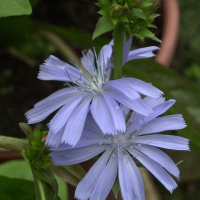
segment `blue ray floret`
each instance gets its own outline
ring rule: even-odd
[[[64,143],[59,145],[57,148],[52,148],[52,152],[50,155],[54,164],[59,166],[76,164],[90,159],[98,154],[103,153],[97,161],[78,185],[75,193],[75,197],[80,200],[105,200],[113,185],[117,176],[119,179],[121,193],[124,200],[144,200],[145,198],[143,181],[140,173],[134,161],[137,160],[145,167],[171,192],[177,187],[177,184],[170,175],[179,178],[179,170],[176,165],[168,155],[156,147],[175,150],[189,150],[188,139],[179,136],[160,134],[156,134],[162,131],[184,129],[186,126],[185,122],[181,114],[164,116],[159,116],[171,107],[175,102],[175,100],[166,101],[161,97],[157,99],[147,97],[143,100],[152,108],[153,113],[147,116],[144,116],[122,105],[120,105],[124,118],[128,119],[125,132],[118,131],[117,134],[113,135],[104,134],[100,129],[90,113],[88,114],[81,138],[74,148]]]
[[[111,69],[114,68],[113,63],[113,40],[102,48],[98,56],[90,50],[81,59],[82,64],[91,77],[86,76],[74,61],[75,68],[53,56],[49,57],[44,64],[40,66],[38,78],[42,80],[50,80],[65,81],[70,87],[59,90],[43,100],[35,104],[34,108],[27,112],[26,115],[29,124],[37,123],[45,119],[46,117],[59,108],[62,107],[49,123],[49,131],[47,139],[47,144],[51,146],[57,146],[61,143],[65,142],[74,146],[80,139],[87,115],[90,112],[98,125],[105,134],[115,134],[119,131],[124,132],[126,127],[121,109],[119,109],[119,103],[120,103],[137,112],[146,116],[152,113],[152,108],[141,98],[140,94],[142,94],[157,99],[162,95],[162,92],[150,84],[134,78],[124,78],[117,80],[110,80]],[[156,47],[148,47],[130,51],[132,41],[131,37],[127,42],[124,40],[123,65],[129,60],[141,58],[147,58],[155,55],[151,52],[160,48]]]

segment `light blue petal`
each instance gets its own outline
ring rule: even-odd
[[[72,146],[76,145],[79,140],[81,136],[86,118],[88,112],[88,108],[90,103],[92,99],[92,96],[87,96],[78,107],[74,110],[70,116],[68,121],[67,122],[64,133],[63,132],[62,142],[68,143],[72,145]]]
[[[118,159],[115,157],[114,159],[111,155],[111,157],[109,161],[102,172],[101,175],[96,183],[91,195],[90,199],[99,200],[105,200],[108,195],[110,191],[111,190],[116,178],[118,169]]]
[[[123,54],[123,66],[127,61],[128,56],[130,53],[129,52],[131,47],[132,41],[132,37],[131,35],[129,39],[126,43],[126,35],[124,38]]]
[[[127,107],[143,115],[149,116],[148,115],[153,112],[151,108],[141,99],[132,100],[126,96],[124,96],[124,95],[121,91],[115,90],[110,90],[108,91],[104,91],[106,92],[119,102],[126,106]]]
[[[124,95],[131,99],[131,100],[135,100],[136,99],[141,98],[140,94],[135,90],[130,87],[130,85],[122,82],[119,80],[112,80],[103,84],[103,89],[107,91],[114,90],[116,90],[120,92]]]
[[[147,83],[138,79],[132,78],[124,78],[122,79],[117,80],[123,83],[126,83],[129,87],[138,92],[144,95],[146,95],[157,99],[158,98],[164,93],[155,87],[151,85],[153,84]]]
[[[121,192],[123,199],[128,200],[133,200],[134,198],[134,196],[131,185],[131,181],[127,170],[126,168],[126,164],[127,160],[123,157],[125,157],[124,152],[121,151],[126,151],[120,148],[118,148],[118,167],[119,173],[118,171],[119,180],[120,184]]]
[[[70,81],[68,74],[75,79],[79,79],[81,74],[80,71],[68,64],[62,61],[54,56],[51,55],[45,62],[43,65],[40,65],[40,70],[38,75],[38,79],[45,80],[49,80],[66,81]],[[67,74],[66,72],[67,70]]]
[[[31,124],[39,122],[43,120],[49,115],[60,107],[62,106],[66,103],[73,97],[81,93],[82,92],[76,91],[72,88],[66,88],[56,92],[43,100],[36,104],[33,109],[30,110],[26,113],[25,114],[28,120],[28,123]],[[58,96],[55,95],[58,94]]]
[[[158,163],[141,153],[133,149],[129,148],[128,151],[138,160],[156,177],[168,190],[172,193],[172,192],[177,186],[177,184],[173,179]]]
[[[160,132],[168,130],[176,130],[185,128],[186,126],[184,119],[183,120],[182,115],[178,114],[176,115],[171,115],[160,117],[158,117],[154,119],[146,124],[142,128],[139,134],[140,135],[142,135],[147,134]]]
[[[91,195],[97,182],[98,181],[100,176],[106,165],[113,149],[110,149],[106,151],[105,152],[92,167],[86,175],[80,182],[77,187],[75,193],[75,197],[80,200],[88,200]],[[89,152],[90,154],[92,153],[90,152]]]
[[[45,144],[50,146],[51,147],[55,147],[55,148],[59,146],[61,142],[62,136],[64,131],[64,127],[62,128],[55,134],[49,130],[45,143]]]
[[[92,51],[91,50],[87,50],[89,51],[81,58],[81,62],[84,68],[91,74],[93,74],[95,69],[94,70],[95,65],[94,67],[95,64],[94,55]]]
[[[94,119],[103,132],[104,133],[111,134],[115,134],[116,132],[114,127],[114,123],[112,117],[112,116],[108,108],[107,104],[104,99],[101,95],[98,95],[93,98],[91,109],[91,112]]]
[[[70,99],[57,113],[50,122],[49,125],[50,130],[55,134],[58,131],[66,124],[70,116],[74,110],[82,101],[85,97],[89,95],[90,94],[84,93],[81,94],[76,96]]]
[[[140,48],[135,50],[130,51],[126,62],[130,61],[128,60],[138,59],[145,58],[149,58],[154,56],[156,55],[152,53],[152,51],[159,50],[160,48],[155,46],[151,46],[151,47]]]
[[[102,93],[102,95],[107,104],[109,110],[111,114],[114,124],[115,130],[118,131],[124,132],[126,131],[126,127],[125,120],[124,116],[117,102],[111,97],[106,93]]]
[[[150,158],[152,159],[163,167],[170,173],[176,177],[179,178],[180,173],[178,168],[177,166],[167,154],[155,147],[148,145],[139,145],[135,146],[134,147],[134,148],[146,155]]]
[[[157,99],[150,97],[148,97],[148,96],[144,98],[144,101],[152,108],[153,108],[160,104],[165,102],[165,98],[161,96],[158,98]]]
[[[146,128],[143,128],[143,125],[149,122],[158,116],[162,114],[172,106],[175,102],[175,100],[169,100],[169,101],[162,103],[153,108],[153,113],[148,116],[144,116],[133,112],[127,124],[127,130],[126,134],[127,134],[131,133],[137,129],[139,130],[133,134],[135,135],[140,134],[140,132],[144,129]]]
[[[99,63],[102,68],[104,64],[108,62],[111,58],[113,53],[113,47],[112,49],[113,43],[113,39],[108,45],[104,45],[100,51],[98,57],[98,63]]]
[[[189,140],[187,139],[179,136],[167,135],[156,134],[152,135],[147,135],[143,136],[135,137],[129,141],[132,142],[144,144],[146,144],[162,148],[170,149],[175,150],[189,150],[189,144],[188,146]]]
[[[67,150],[55,151],[49,154],[52,158],[53,164],[58,166],[71,165],[83,162],[90,159],[95,156],[104,151],[108,146],[109,145],[103,145],[96,144],[92,145],[78,148],[72,148]]]
[[[130,180],[132,189],[131,190],[133,194],[134,198],[134,199],[143,200],[145,199],[145,194],[144,185],[142,177],[138,168],[132,159],[129,154],[125,154],[128,155],[124,157],[124,160],[125,164]]]

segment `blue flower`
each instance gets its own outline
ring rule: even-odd
[[[83,132],[82,137],[75,147],[64,144],[60,144],[57,148],[53,148],[50,155],[54,164],[60,166],[67,165],[71,165],[85,161],[103,152],[104,152],[101,156],[78,185],[75,193],[75,197],[80,200],[105,200],[113,185],[118,175],[120,185],[121,193],[124,200],[145,200],[143,180],[134,160],[137,160],[145,167],[171,192],[178,186],[170,174],[178,178],[179,178],[179,170],[176,165],[169,156],[156,147],[175,150],[189,150],[188,139],[179,136],[158,134],[154,134],[162,131],[182,129],[182,128],[187,127],[181,114],[158,117],[171,107],[175,102],[175,100],[164,101],[164,98],[160,97],[158,100],[148,97],[143,100],[153,109],[153,113],[148,116],[144,116],[135,112],[130,113],[130,110],[123,106],[121,108],[126,119],[129,118],[126,127],[126,133],[119,132],[115,135],[104,134],[99,128],[93,119],[91,115],[88,115]]]
[[[118,80],[113,80],[109,81],[111,70],[113,67],[113,49],[112,51],[113,40],[109,44],[104,46],[101,50],[98,56],[90,50],[84,56],[81,60],[82,64],[91,76],[91,79],[85,75],[74,61],[75,68],[53,56],[49,57],[44,64],[40,66],[38,78],[44,80],[51,80],[64,81],[71,86],[60,90],[34,105],[34,108],[29,111],[25,114],[29,124],[37,123],[45,119],[46,117],[59,108],[62,107],[49,123],[49,131],[47,140],[47,144],[51,146],[56,146],[64,142],[74,146],[79,140],[81,136],[87,114],[91,111],[93,117],[101,129],[106,134],[114,134],[118,131],[125,132],[125,124],[122,112],[118,105],[120,103],[139,113],[148,116],[153,110],[141,99],[140,94],[141,94],[155,98],[159,98],[162,92],[150,84],[134,78],[125,78]],[[123,64],[130,60],[138,58],[146,58],[154,56],[153,51],[159,49],[158,47],[148,47],[130,51],[132,41],[132,37],[128,41],[124,43],[123,60]]]

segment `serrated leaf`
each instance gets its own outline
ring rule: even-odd
[[[101,0],[102,4],[106,7],[109,7],[112,3],[111,4],[110,0]]]
[[[98,13],[102,15],[102,16],[109,17],[109,12],[105,10],[100,10]]]
[[[138,5],[139,8],[143,8],[147,7],[152,6],[152,3],[150,2],[144,1],[139,4]]]
[[[32,10],[29,0],[0,0],[0,17],[14,16],[17,15],[28,15],[32,13]]]
[[[156,26],[152,24],[148,24],[147,27],[152,28],[158,28]]]
[[[134,8],[132,10],[131,8],[131,13],[132,15],[142,19],[145,19],[146,21],[146,17],[142,11],[142,10]]]
[[[147,37],[158,42],[163,42],[157,38],[152,32],[145,28],[141,28],[140,30],[140,34],[144,37]]]
[[[117,176],[113,186],[112,189],[113,192],[115,196],[116,199],[120,188],[119,180],[118,176]]]
[[[154,13],[149,16],[150,19],[154,19],[159,16],[161,15],[159,14]]]
[[[95,30],[93,34],[93,39],[94,39],[99,36],[107,32],[112,30],[113,28],[114,30],[114,25],[110,18],[103,16],[102,16],[97,23]]]
[[[129,21],[126,15],[122,15],[120,18],[121,21],[125,22],[129,22]]]
[[[135,60],[128,63],[126,67],[122,68],[125,75],[143,80],[143,81],[152,83],[156,87],[163,91],[166,98],[166,100],[173,99],[178,100],[164,115],[182,114],[186,122],[187,126],[186,128],[176,131],[180,136],[188,138],[190,141],[190,147],[195,150],[200,156],[200,136],[199,132],[200,128],[200,117],[199,119],[200,111],[200,89],[194,84],[179,74],[172,70],[164,67],[156,62],[152,59],[143,59],[139,60]],[[196,110],[196,112],[193,111]]]
[[[119,20],[118,18],[111,18],[112,21],[115,26]]]
[[[144,36],[140,35],[142,34],[133,33],[131,34],[138,38],[142,40],[144,39]]]

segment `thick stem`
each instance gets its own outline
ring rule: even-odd
[[[120,79],[122,76],[122,69],[123,55],[123,51],[124,35],[125,35],[123,29],[124,29],[122,24],[119,21],[118,24],[117,24],[115,29],[114,30],[114,79]]]
[[[29,144],[28,140],[21,139],[10,137],[4,136],[0,136],[0,148],[3,148],[15,151],[17,151],[21,152],[23,149],[23,147]]]

